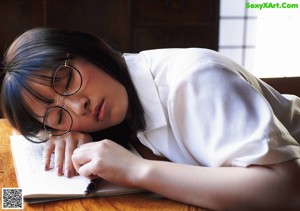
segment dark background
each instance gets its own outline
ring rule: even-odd
[[[2,62],[4,52],[15,37],[27,30],[34,27],[55,27],[66,28],[89,32],[97,35],[101,37],[117,50],[124,52],[137,52],[144,50],[158,48],[185,47],[200,47],[218,50],[219,20],[219,8],[220,4],[219,0],[0,0],[0,53]],[[263,79],[282,93],[291,93],[300,95],[300,77],[293,78],[281,78]],[[0,63],[0,73],[3,72],[3,67]],[[0,76],[0,86],[2,81],[2,74]]]
[[[3,60],[3,54],[13,40],[19,35],[25,31],[34,27],[55,27],[73,29],[92,33],[101,37],[113,47],[122,52],[138,52],[142,50],[158,48],[183,47],[202,47],[217,50],[218,46],[219,14],[219,0],[0,0],[0,49],[1,61]],[[3,73],[3,66],[1,62],[0,68],[0,73]],[[2,84],[3,74],[0,74],[0,85]]]
[[[84,0],[0,0],[0,51],[1,55],[13,40],[16,36],[30,28],[42,26],[67,28],[89,32],[100,36],[116,49],[122,52],[136,52],[147,49],[173,47],[205,47],[217,50],[218,46],[219,10],[219,0]]]

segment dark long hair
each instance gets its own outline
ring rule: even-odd
[[[118,134],[109,130],[117,129],[124,132],[130,130],[131,135],[137,132],[145,129],[144,112],[126,65],[121,53],[113,49],[100,38],[88,33],[63,29],[49,28],[35,28],[25,32],[16,39],[10,46],[5,54],[3,63],[5,76],[2,84],[1,95],[1,107],[3,115],[11,124],[15,128],[23,135],[29,139],[36,138],[40,138],[39,135],[44,129],[43,124],[34,117],[32,111],[25,105],[23,96],[26,95],[45,103],[52,103],[50,100],[45,98],[28,86],[28,81],[32,81],[50,86],[49,79],[44,78],[40,71],[52,71],[65,60],[67,54],[83,57],[95,65],[99,67],[123,85],[128,93],[129,103],[132,113],[132,119],[129,124],[124,122],[117,126],[110,129],[106,129],[107,133],[93,134],[96,137],[112,138],[104,134]],[[124,134],[119,134],[113,138],[123,137]]]

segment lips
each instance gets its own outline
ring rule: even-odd
[[[103,121],[105,117],[106,106],[106,102],[105,99],[103,99],[100,104],[97,105],[94,110],[93,118],[97,121]]]

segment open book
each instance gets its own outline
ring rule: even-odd
[[[27,140],[21,135],[14,135],[10,137],[11,141],[11,146],[14,162],[19,188],[22,188],[24,200],[29,203],[37,203],[50,201],[80,198],[85,197],[84,192],[90,180],[81,176],[75,176],[71,178],[68,178],[64,176],[57,176],[53,168],[48,171],[44,171],[43,160],[42,158],[44,143],[38,144],[32,143]],[[140,192],[143,190],[139,189],[129,188],[115,185],[103,180],[101,182],[97,191],[88,197],[105,196]],[[132,153],[139,154],[133,148]],[[50,165],[53,167],[53,163]]]

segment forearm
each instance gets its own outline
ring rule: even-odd
[[[214,210],[300,210],[300,185],[299,181],[300,175],[300,160],[296,160],[267,167],[250,167],[246,168],[230,167],[219,167],[217,168],[185,165],[162,161],[147,160],[137,156],[110,140],[102,140],[104,141],[85,144],[75,150],[72,157],[73,163],[78,173],[84,176],[88,177],[96,175],[110,182],[126,186],[133,186],[143,188],[157,193],[169,198],[183,202]]]
[[[284,175],[281,175],[272,168],[260,167],[241,168],[235,167],[229,167],[211,168],[195,166],[182,165],[168,162],[154,161],[147,161],[143,167],[137,183],[138,186],[157,193],[169,198],[180,201],[215,210],[230,209],[247,209],[264,208],[268,209],[273,208],[279,208],[283,202],[286,202],[290,199],[284,199],[290,194],[284,193],[289,191],[288,184],[282,181]]]

